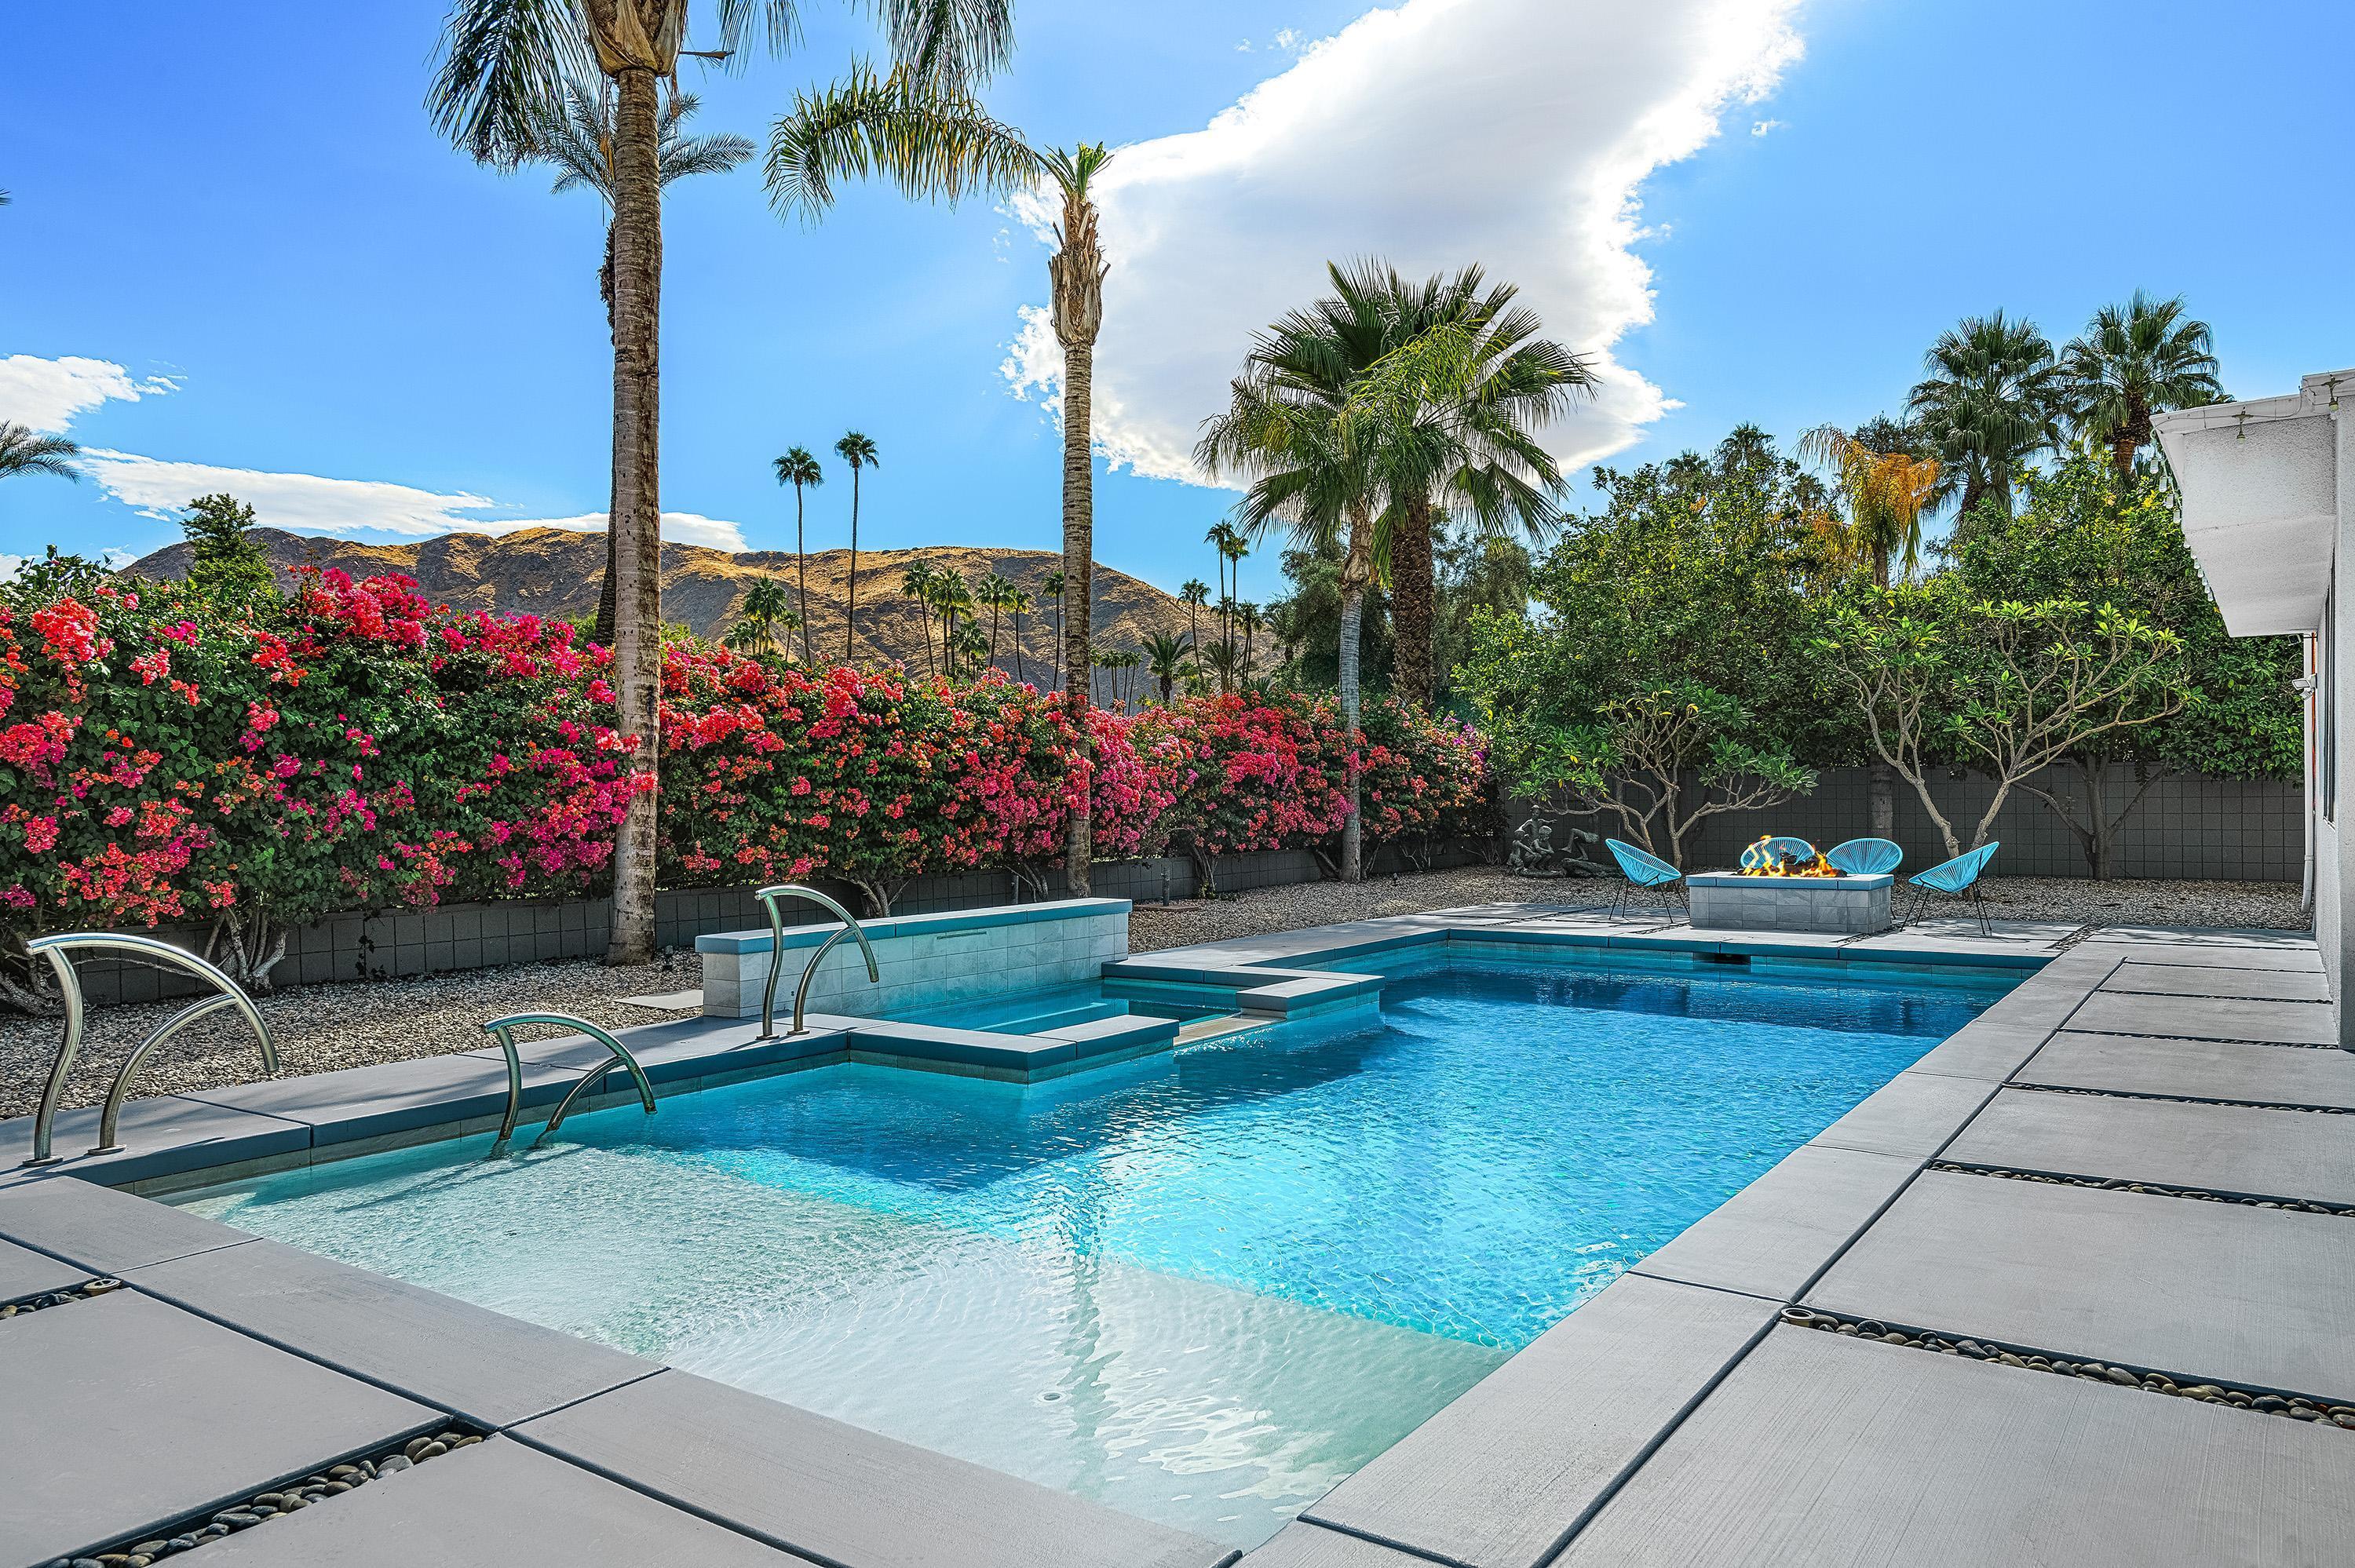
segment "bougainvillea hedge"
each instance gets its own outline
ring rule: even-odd
[[[607,870],[613,827],[637,789],[604,676],[609,656],[559,620],[451,612],[425,602],[407,579],[312,576],[296,594],[224,608],[176,585],[114,579],[72,562],[37,567],[0,592],[0,924],[16,939],[36,930],[215,920],[244,937],[342,910],[596,890]],[[879,900],[916,874],[1007,868],[1039,884],[1060,855],[1071,802],[1088,789],[1100,857],[1319,847],[1340,832],[1348,741],[1331,701],[1295,695],[1203,698],[1130,717],[1097,710],[1084,751],[1060,701],[997,675],[955,685],[892,670],[808,672],[696,641],[666,650],[660,789],[663,879],[671,885],[835,876]],[[1378,705],[1362,725],[1363,809],[1370,842],[1485,831],[1487,775],[1479,739],[1457,725]]]

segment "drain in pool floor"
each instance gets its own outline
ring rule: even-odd
[[[414,1436],[368,1456],[325,1467],[322,1471],[256,1493],[240,1502],[186,1518],[173,1526],[72,1557],[53,1559],[39,1568],[143,1568],[163,1557],[176,1557],[208,1543],[309,1507],[321,1505],[368,1484],[386,1480],[416,1465],[483,1441],[484,1433],[453,1424],[433,1433]]]

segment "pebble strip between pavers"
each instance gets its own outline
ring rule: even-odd
[[[1933,1161],[1925,1168],[1931,1171],[2038,1183],[2137,1192],[2260,1208],[2355,1217],[2355,1206],[2283,1197],[2220,1192],[2164,1183],[2020,1171],[1945,1161]]]
[[[2075,1361],[2036,1351],[2001,1345],[1967,1337],[1897,1328],[1881,1322],[1794,1306],[1784,1308],[1780,1320],[1791,1325],[1867,1339],[1918,1350],[2166,1394],[2355,1431],[2355,1405],[2337,1404],[2307,1396],[2271,1391],[2257,1391],[2171,1376],[2153,1371],[2140,1372],[2092,1360]]]
[[[2355,1114],[2355,1108],[2243,1099],[2231,1099],[2026,1082],[2010,1082],[2002,1086],[2006,1090],[2101,1097],[2161,1101],[2180,1104],[2218,1106],[2243,1108],[2296,1111],[2309,1114],[2338,1116]]]
[[[408,1439],[378,1454],[326,1467],[324,1471],[256,1494],[243,1501],[188,1519],[164,1534],[117,1544],[108,1550],[77,1557],[53,1559],[38,1568],[144,1568],[160,1558],[182,1554],[215,1541],[328,1500],[454,1450],[482,1442],[482,1433],[457,1426]]]
[[[74,1301],[91,1298],[122,1288],[122,1281],[112,1278],[93,1278],[78,1285],[19,1298],[0,1306],[0,1320],[37,1310],[65,1305]]]

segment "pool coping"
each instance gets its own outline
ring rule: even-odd
[[[1959,963],[2033,969],[2011,991],[1838,1121],[1483,1378],[1474,1388],[1307,1509],[1253,1560],[1500,1568],[1547,1563],[1599,1515],[1739,1365],[1780,1330],[1776,1324],[1885,1216],[1936,1158],[2126,962],[2164,960],[2164,941],[2002,945],[1939,937],[1876,945],[1657,930],[1549,930],[1545,916],[1483,909],[1392,917],[1131,957],[1106,964],[1107,978],[1233,982],[1274,1019],[1366,997],[1379,978],[1316,970],[1309,963],[1445,942],[1593,948],[1691,960],[1825,959],[1874,969]],[[432,1082],[424,1089],[265,1110],[229,1090],[174,1097],[167,1114],[214,1118],[176,1171],[102,1161],[0,1174],[0,1237],[65,1262],[131,1276],[185,1256],[238,1249],[230,1268],[261,1267],[271,1254],[245,1234],[131,1194],[233,1176],[214,1155],[248,1151],[217,1125],[221,1116],[256,1120],[245,1138],[300,1141],[313,1157],[446,1135],[447,1122],[397,1123],[432,1114]],[[670,1093],[843,1060],[898,1040],[874,1021],[827,1019],[825,1033],[789,1042],[751,1040],[755,1025],[692,1020],[634,1029],[649,1073]],[[620,1354],[342,1265],[324,1265],[341,1283],[329,1296],[357,1293],[394,1321],[432,1308],[407,1353],[430,1360],[450,1335],[453,1310],[598,1356]],[[890,1515],[938,1457],[844,1427],[826,1441],[885,1446],[858,1507]],[[581,1042],[554,1039],[527,1048],[527,1101],[545,1106],[578,1078]],[[768,1543],[807,1551],[629,1470],[597,1462],[595,1473]],[[23,1217],[110,1186],[126,1186],[106,1224],[75,1224],[72,1244]],[[186,1302],[229,1328],[341,1371],[335,1350],[260,1326],[235,1308]],[[1116,1561],[1223,1563],[1239,1554],[1167,1531]],[[1025,1494],[1001,1522],[1027,1562],[1075,1560],[1023,1538],[1025,1510],[1066,1510]],[[482,1059],[436,1058],[469,1087],[451,1103],[477,1106]],[[690,1405],[767,1404],[713,1384]],[[1686,1321],[1692,1330],[1664,1344],[1642,1324]],[[855,1568],[897,1559],[837,1551],[827,1558]],[[675,1390],[703,1381],[642,1362]],[[397,1393],[404,1383],[378,1371],[350,1374]],[[1566,1399],[1578,1404],[1581,1420],[1561,1420]],[[2218,1043],[2217,1052],[2274,1049]]]

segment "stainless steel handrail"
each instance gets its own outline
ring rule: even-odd
[[[754,895],[768,909],[773,942],[770,971],[764,986],[761,1039],[773,1038],[773,1000],[782,966],[783,920],[777,899],[788,894],[805,898],[833,912],[845,925],[823,940],[805,968],[795,989],[791,1035],[805,1033],[805,1003],[814,975],[828,951],[846,935],[854,938],[864,954],[870,983],[879,984],[879,970],[875,954],[858,921],[833,898],[805,885],[776,885],[757,890]]]
[[[29,1168],[59,1162],[51,1150],[53,1123],[62,1092],[82,1041],[86,1013],[85,1001],[69,953],[76,950],[117,949],[161,960],[212,983],[220,994],[204,998],[155,1030],[133,1051],[112,1082],[102,1109],[99,1141],[91,1154],[120,1153],[115,1133],[129,1081],[148,1055],[181,1028],[224,1007],[236,1007],[255,1033],[266,1073],[276,1074],[280,1065],[275,1041],[250,998],[230,977],[203,959],[155,938],[122,933],[69,932],[32,938],[26,945],[27,952],[42,954],[57,975],[65,1006],[65,1033],[36,1115],[32,1155],[21,1163]]]
[[[509,1091],[502,1126],[489,1155],[494,1158],[506,1151],[521,1112],[522,1074],[519,1054],[511,1032],[517,1027],[535,1024],[568,1028],[600,1041],[633,1076],[646,1115],[655,1114],[655,1098],[645,1072],[628,1049],[602,1028],[575,1016],[552,1013],[526,1013],[485,1022],[483,1028],[496,1037],[505,1053]],[[585,1074],[559,1102],[555,1112],[530,1146],[535,1149],[556,1132],[576,1100],[592,1084],[602,1079],[611,1064],[602,1064]]]

